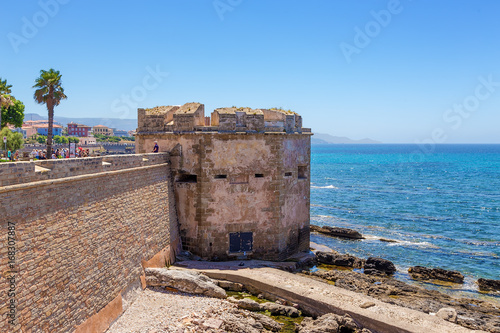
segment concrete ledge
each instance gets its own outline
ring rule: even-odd
[[[356,293],[307,277],[270,268],[240,269],[236,268],[224,270],[208,268],[204,269],[195,269],[212,278],[241,283],[277,297],[286,299],[292,302],[300,304],[305,310],[319,315],[327,313],[334,313],[342,315],[347,313],[351,315],[355,321],[374,332],[395,333],[405,333],[409,332],[422,333],[442,333],[483,332],[470,330],[437,317],[413,310],[386,303],[365,295]],[[376,305],[366,309],[359,307],[366,302],[371,302]],[[187,269],[177,267],[175,269]]]

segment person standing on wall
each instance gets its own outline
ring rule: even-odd
[[[155,144],[152,152],[155,153],[157,153],[159,151],[159,147],[157,141],[154,141]]]

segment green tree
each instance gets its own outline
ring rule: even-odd
[[[69,144],[70,143],[79,143],[79,138],[75,137],[68,137]]]
[[[7,149],[12,151],[13,152],[23,147],[23,136],[21,133],[13,132],[9,129],[8,128],[4,128],[4,129],[0,131],[0,137],[7,137]],[[2,141],[2,149],[4,149],[5,145]]]
[[[61,136],[57,135],[55,137],[54,135],[53,141],[57,144],[58,144],[62,143],[62,139]]]
[[[0,109],[11,106],[13,104],[10,95],[12,86],[7,84],[7,81],[0,78]],[[2,123],[2,112],[0,112],[0,123]]]
[[[42,135],[38,136],[36,140],[37,140],[37,142],[41,144],[45,144],[46,143],[47,137],[45,136]]]
[[[25,108],[24,104],[20,101],[15,99],[16,98],[11,97],[11,101],[13,101],[12,105],[8,106],[1,107],[1,121],[0,125],[2,128],[9,124],[13,125],[16,127],[22,127],[24,119],[24,112]]]
[[[46,104],[48,112],[47,156],[51,156],[52,152],[53,119],[54,117],[54,107],[59,105],[62,100],[67,98],[63,89],[61,80],[62,76],[59,71],[56,71],[52,68],[47,71],[43,70],[40,71],[40,76],[35,81],[33,88],[36,88],[34,95],[35,101],[40,104]]]
[[[64,144],[68,144],[69,142],[68,138],[64,136],[62,136],[61,139],[61,143]]]

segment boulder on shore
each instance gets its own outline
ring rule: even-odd
[[[446,308],[441,308],[436,314],[436,316],[448,321],[453,322],[451,323],[456,323],[457,319],[457,313],[455,309],[453,308],[448,307]]]
[[[146,280],[146,284],[149,286],[157,286],[174,288],[183,292],[195,294],[201,294],[206,296],[225,299],[227,296],[225,290],[215,284],[213,280],[202,274],[194,271],[174,270],[170,270],[166,268],[145,268]]]
[[[335,227],[325,226],[321,227],[314,225],[310,225],[310,231],[312,231],[324,234],[329,236],[342,238],[353,239],[364,239],[364,237],[357,231],[352,229]]]
[[[273,315],[280,315],[295,318],[300,316],[300,311],[294,307],[284,305],[270,302],[267,302],[260,305],[261,311],[269,311]]]
[[[369,257],[366,261],[364,267],[364,272],[365,274],[376,275],[383,273],[387,275],[393,274],[393,273],[397,271],[395,266],[391,261],[384,259],[376,257]]]
[[[299,333],[323,333],[330,332],[334,333],[339,332],[360,332],[367,333],[371,331],[363,329],[357,325],[353,319],[348,315],[340,316],[332,313],[328,313],[314,320],[310,317],[306,317],[297,328]]]
[[[318,262],[324,264],[340,266],[356,268],[363,268],[365,260],[357,257],[346,254],[341,254],[337,252],[327,252],[317,251],[316,254],[316,258]]]
[[[500,291],[500,280],[485,279],[481,278],[479,280],[478,278],[477,284],[479,285],[479,289],[482,291]]]
[[[440,268],[429,269],[425,267],[419,266],[409,267],[408,271],[410,275],[413,279],[424,280],[437,280],[458,283],[463,283],[464,277],[460,272],[456,271],[445,270]]]

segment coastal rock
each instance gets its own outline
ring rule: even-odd
[[[245,298],[242,299],[238,300],[236,300],[236,302],[234,302],[239,308],[251,311],[260,311],[261,309],[261,305],[257,302],[253,300]]]
[[[381,272],[382,273],[384,273],[388,275],[392,274],[397,271],[395,266],[391,261],[384,259],[376,257],[369,257],[366,261],[364,267],[364,273],[367,274],[376,275]]]
[[[173,288],[183,292],[197,294],[201,294],[206,296],[225,299],[227,296],[225,291],[214,283],[214,281],[202,274],[190,271],[172,270],[165,268],[145,268],[146,278],[146,284],[149,286],[157,286]]]
[[[290,317],[295,318],[299,316],[300,316],[300,311],[294,307],[268,302],[261,304],[260,305],[260,311],[264,310],[270,311],[272,315],[281,315]]]
[[[361,303],[360,308],[366,309],[367,308],[369,308],[375,306],[376,304],[372,302],[366,302],[362,304]]]
[[[455,309],[453,308],[441,308],[436,314],[436,316],[448,321],[455,323],[456,323],[457,319],[457,313]]]
[[[337,252],[325,252],[317,251],[316,254],[317,261],[324,264],[356,268],[361,268],[364,266],[365,260],[346,254],[340,254]]]
[[[496,304],[482,300],[466,298],[457,299],[435,290],[429,290],[413,285],[408,284],[385,275],[367,275],[353,271],[341,270],[330,270],[328,271],[318,270],[313,272],[309,271],[303,271],[302,273],[318,277],[328,281],[334,282],[335,286],[346,289],[365,294],[387,303],[394,304],[425,313],[436,313],[443,308],[454,308],[457,313],[457,324],[473,330],[477,330],[481,329],[493,333],[500,333],[500,310]]]
[[[349,315],[340,316],[332,313],[328,313],[314,320],[310,317],[306,317],[298,327],[298,333],[326,333],[333,332],[331,333],[344,332],[362,332],[360,328]],[[365,330],[364,332],[370,332]]]
[[[342,238],[353,239],[364,239],[364,237],[357,231],[352,229],[335,227],[325,226],[321,227],[314,225],[310,225],[310,231],[312,231],[324,234],[329,236]]]
[[[251,312],[247,316],[251,317],[261,324],[265,329],[274,332],[278,332],[282,329],[283,324],[280,323],[275,321],[269,317],[265,315],[257,313]]]
[[[226,290],[240,292],[244,289],[242,284],[240,283],[233,282],[224,280],[217,280],[216,282],[218,286]]]
[[[380,238],[379,240],[382,242],[394,243],[398,243],[398,241],[390,239]]]
[[[243,333],[252,332],[262,332],[266,330],[274,332],[279,332],[284,325],[265,315],[244,310],[238,310],[232,309],[227,311],[223,317],[224,323],[221,328],[226,332],[239,332]],[[228,300],[239,305],[244,304],[243,300],[237,300],[229,296]],[[251,311],[259,311],[262,309],[259,308]],[[247,300],[252,302],[252,300]]]
[[[486,279],[480,278],[479,280],[478,278],[477,284],[479,285],[479,289],[482,291],[500,291],[500,280],[496,280]]]
[[[430,269],[425,267],[419,266],[409,267],[408,271],[410,275],[413,279],[424,280],[436,280],[452,282],[457,283],[463,283],[465,277],[459,272],[446,270],[439,268]]]

